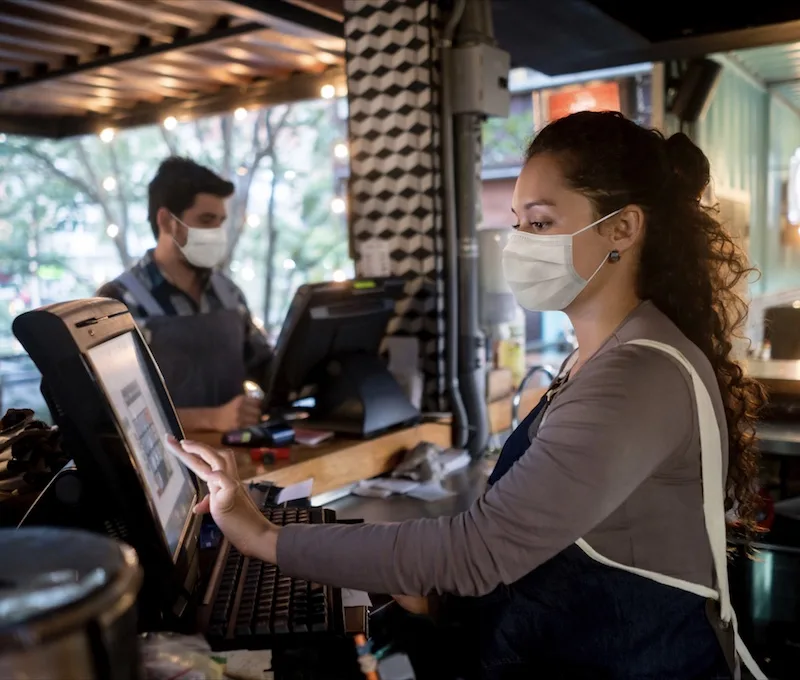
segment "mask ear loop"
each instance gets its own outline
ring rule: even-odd
[[[170,212],[169,214],[175,222],[183,226],[187,231],[187,244],[191,227],[185,223],[172,213]],[[179,249],[183,247],[179,243],[175,237],[174,233],[175,229],[173,227],[170,237],[175,244]]]
[[[620,254],[618,250],[611,250],[601,262],[593,273],[586,281],[586,285],[594,278],[606,262],[617,263],[620,259]],[[594,227],[608,219],[622,212],[623,208],[621,208],[603,217],[573,234],[573,237],[582,233]]]

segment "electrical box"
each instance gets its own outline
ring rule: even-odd
[[[451,62],[453,71],[450,75],[453,114],[475,114],[499,117],[508,117],[510,109],[510,95],[508,87],[508,81],[510,66],[510,54],[492,45],[478,44],[469,46],[453,48],[451,52]]]

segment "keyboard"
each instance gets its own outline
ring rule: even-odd
[[[280,638],[335,633],[343,631],[343,613],[340,590],[283,575],[276,566],[245,557],[233,546],[223,541],[212,578],[212,583],[216,588],[210,603],[205,634],[213,649],[270,649]],[[313,508],[262,507],[262,513],[275,524],[306,523],[315,524],[335,522],[335,515],[332,511]]]

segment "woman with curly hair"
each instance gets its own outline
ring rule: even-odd
[[[726,510],[734,509],[739,529],[753,528],[757,497],[757,460],[752,425],[763,394],[731,358],[732,341],[747,311],[736,289],[751,270],[715,216],[699,200],[709,181],[709,162],[683,133],[667,139],[614,113],[581,112],[550,123],[531,143],[513,196],[514,229],[503,255],[504,275],[521,306],[534,311],[564,310],[573,324],[579,346],[539,404],[507,441],[487,489],[469,510],[457,516],[378,525],[272,527],[250,504],[228,456],[193,443],[173,444],[177,454],[210,486],[197,511],[209,510],[225,534],[244,553],[279,565],[289,575],[373,592],[402,593],[397,599],[410,610],[425,611],[431,595],[444,596],[445,610],[473,616],[478,673],[490,677],[701,679],[731,677],[737,670],[736,624],[728,593],[726,562]],[[763,676],[739,643],[737,651],[758,678]]]

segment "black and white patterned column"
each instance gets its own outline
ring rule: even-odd
[[[425,384],[423,410],[447,410],[445,380],[444,243],[439,137],[439,68],[437,48],[438,10],[435,0],[344,0],[349,112],[350,170],[349,200],[350,232],[355,252],[357,274],[364,275],[365,253],[377,245],[388,250],[391,274],[406,278],[406,297],[398,306],[398,315],[389,327],[390,334],[416,336],[420,341]]]

